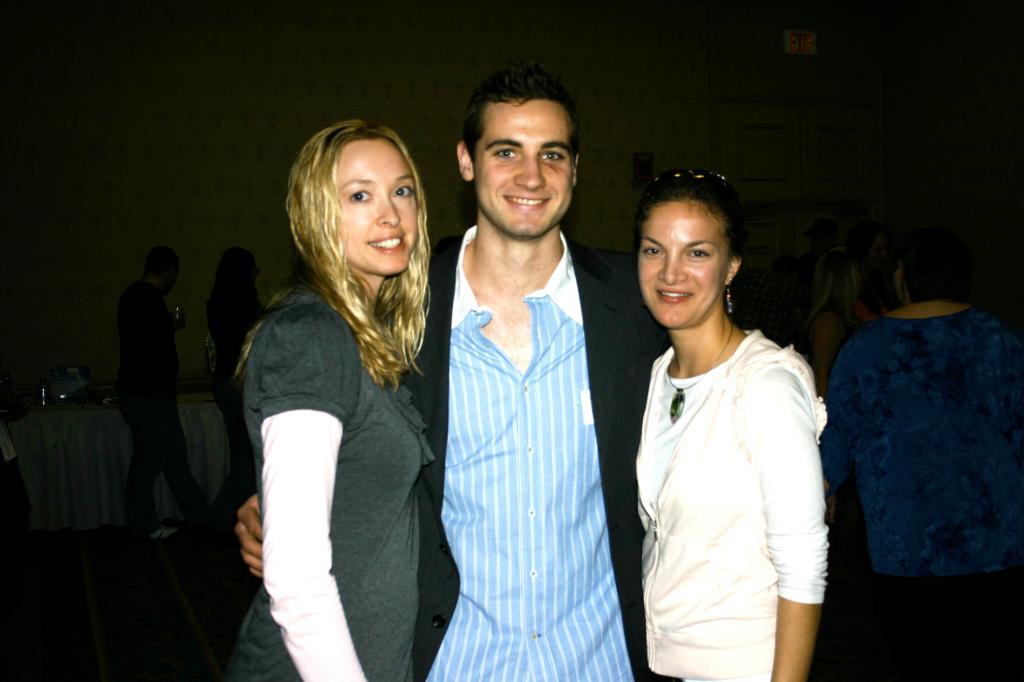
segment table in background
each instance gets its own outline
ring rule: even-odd
[[[86,405],[57,405],[32,408],[27,415],[8,424],[18,458],[19,467],[32,508],[31,529],[54,530],[62,528],[89,529],[105,525],[125,525],[124,488],[132,452],[131,433],[116,406]],[[221,414],[212,399],[206,396],[179,396],[179,412],[187,443],[189,464],[194,478],[212,502],[229,469],[228,444]],[[154,489],[158,518],[184,518],[164,478],[159,475]]]

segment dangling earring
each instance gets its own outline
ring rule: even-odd
[[[726,311],[728,315],[732,315],[734,311],[734,305],[732,299],[731,288],[730,284],[726,284],[725,289],[725,303]]]

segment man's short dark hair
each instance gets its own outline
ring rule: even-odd
[[[516,62],[484,79],[473,91],[466,108],[463,124],[463,141],[471,156],[483,132],[483,113],[489,103],[509,103],[518,104],[534,100],[549,100],[561,104],[568,114],[570,129],[570,145],[573,156],[579,152],[579,125],[575,102],[557,77],[550,73],[539,63],[527,61]]]
[[[144,275],[153,274],[161,274],[171,268],[177,270],[180,266],[179,257],[173,249],[167,246],[156,246],[149,251],[146,258],[144,266]]]

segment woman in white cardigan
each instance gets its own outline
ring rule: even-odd
[[[745,332],[732,323],[729,284],[740,266],[746,232],[738,193],[721,176],[701,169],[663,172],[645,191],[637,211],[639,284],[647,307],[669,333],[672,347],[654,364],[637,463],[641,517],[646,529],[643,564],[649,662],[655,672],[693,682],[711,680],[755,682],[807,680],[824,596],[827,546],[822,477],[817,441],[825,422],[824,406],[816,396],[810,367],[792,348],[782,349],[756,331]]]

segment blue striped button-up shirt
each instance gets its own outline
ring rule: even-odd
[[[477,305],[459,260],[451,339],[449,424],[442,519],[461,578],[460,598],[431,673],[430,680],[632,680],[612,567],[589,390],[584,336],[578,291],[566,248],[562,259],[545,288],[525,297],[531,313],[532,361],[524,374],[482,332],[492,312]],[[462,248],[475,236],[470,230]]]

